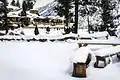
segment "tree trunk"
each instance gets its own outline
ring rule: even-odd
[[[75,0],[75,24],[74,33],[77,34],[78,32],[78,0]]]
[[[87,16],[88,28],[88,32],[89,34],[91,29],[90,28],[89,18],[89,15]]]
[[[87,12],[87,16],[88,28],[88,33],[90,33],[90,28],[89,17],[89,10],[87,8],[87,4],[85,7]]]
[[[67,15],[66,17],[65,26],[67,26],[68,29],[69,26],[69,19]]]
[[[69,4],[66,4],[66,10],[65,8],[66,12],[65,10],[65,16],[66,20],[65,23],[68,28],[69,26],[69,7],[68,9]]]
[[[4,12],[5,16],[5,25],[4,26],[6,31],[6,35],[8,32],[8,25],[7,20],[8,22],[7,15],[7,6],[6,8],[7,4],[7,1],[5,0],[2,2],[4,3],[5,13]]]

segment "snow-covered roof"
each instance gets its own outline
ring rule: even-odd
[[[38,17],[38,15],[36,14],[30,13],[30,11],[28,11],[26,12],[28,17],[33,18]]]
[[[64,17],[56,16],[46,16],[49,18],[54,19],[58,19],[65,20]]]
[[[18,10],[18,11],[9,12],[7,15],[9,17],[15,17],[13,16],[17,17],[20,16],[17,14],[21,13],[22,10]]]
[[[20,14],[22,10],[20,10],[16,11],[10,12],[6,15],[9,17],[20,17],[19,14]],[[27,13],[27,17],[34,18],[39,16],[37,14],[33,14],[28,11],[25,13]]]

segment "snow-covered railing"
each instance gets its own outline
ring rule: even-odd
[[[55,36],[50,37],[52,36],[33,36],[27,35],[29,36],[23,35],[16,35],[18,36],[14,35],[6,35],[4,36],[0,36],[0,41],[27,41],[28,42],[33,41],[37,41],[41,42],[50,41],[52,42],[57,41],[65,41],[70,39],[73,40],[77,40],[77,35],[69,35]]]
[[[78,42],[78,46],[81,47],[85,45],[91,44],[92,45],[120,45],[120,41],[118,40],[79,40]]]

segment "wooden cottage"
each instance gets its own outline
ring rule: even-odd
[[[63,25],[64,23],[64,21],[60,19],[51,19],[51,24],[52,26],[57,25]]]
[[[19,16],[13,17],[15,16],[11,17],[8,17],[8,21],[10,21],[14,23],[15,22],[20,22],[21,17]]]
[[[31,18],[26,16],[22,16],[20,20],[21,23],[27,26],[30,24],[30,20]]]
[[[40,24],[49,25],[50,23],[50,18],[46,17],[45,18],[37,17],[38,18],[34,18],[34,23],[36,24]]]
[[[30,12],[30,13],[34,14],[38,14],[38,10],[31,9]]]
[[[11,28],[16,28],[18,24],[21,24],[21,20],[20,22],[21,17],[17,16],[10,16],[12,17],[8,17],[8,27]]]

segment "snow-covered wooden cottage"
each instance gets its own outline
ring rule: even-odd
[[[34,22],[37,24],[49,25],[53,26],[58,25],[64,25],[64,19],[59,17],[60,18],[52,16],[44,17],[40,17],[42,16],[34,18]]]
[[[34,14],[38,14],[38,10],[32,9],[31,8],[30,13]]]

